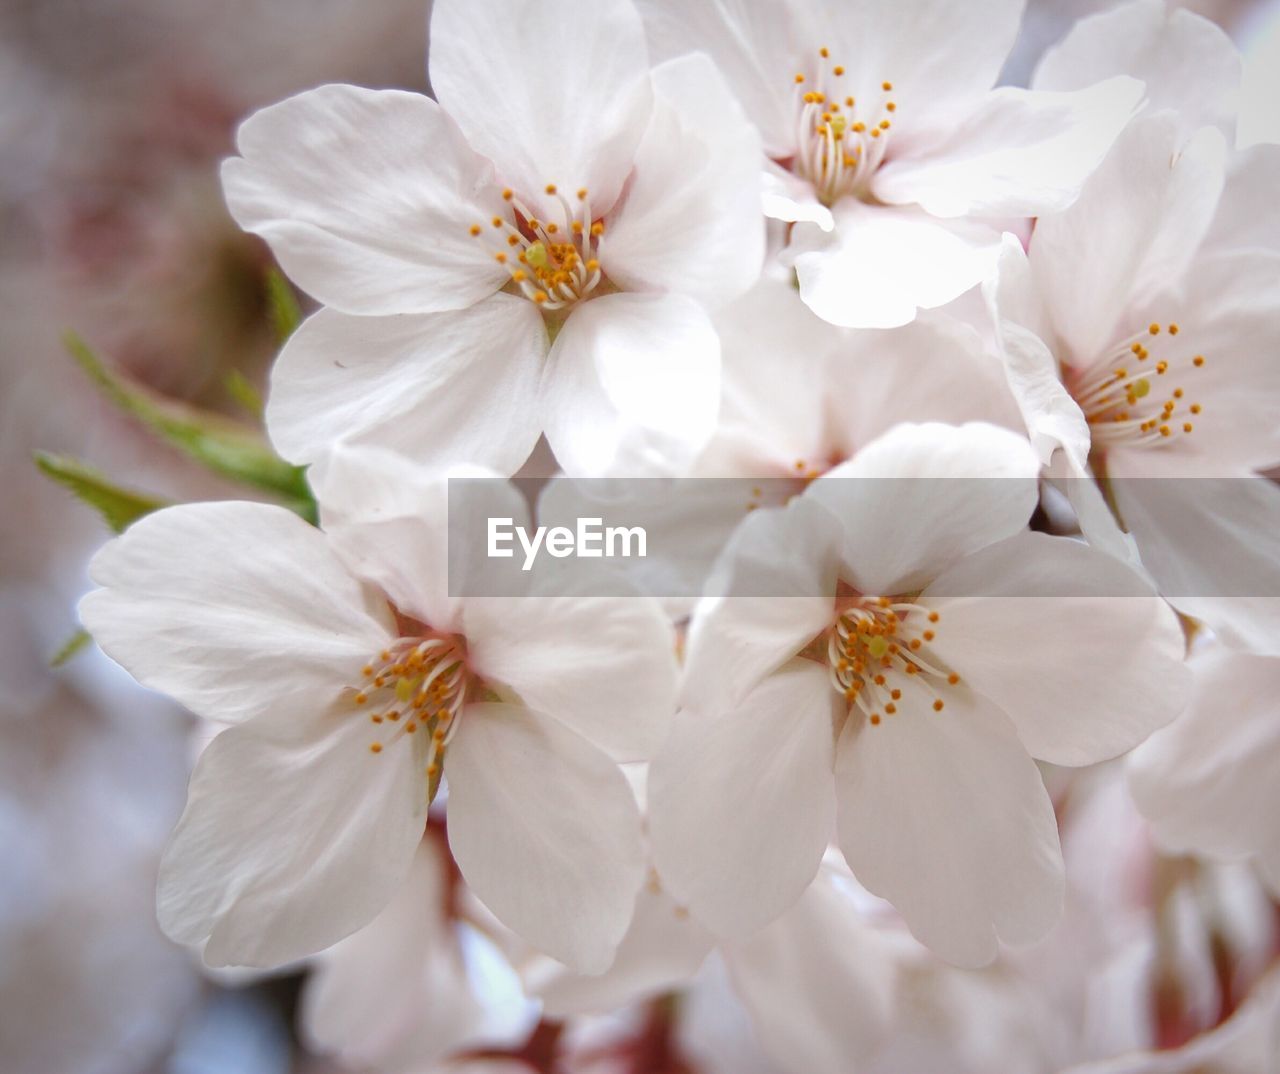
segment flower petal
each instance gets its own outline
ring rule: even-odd
[[[459,867],[474,893],[500,920],[534,946],[583,973],[606,971],[629,924],[634,900],[644,876],[639,811],[624,775],[601,751],[557,721],[512,704],[479,704],[467,706],[445,756],[445,768],[449,783],[449,841]]]
[[[606,275],[625,290],[678,292],[712,306],[744,293],[758,279],[764,255],[765,230],[758,188],[761,162],[759,138],[708,57],[698,54],[667,62],[652,72],[656,98],[649,125],[636,153],[635,166],[622,198],[608,215],[598,254]]]
[[[950,963],[976,967],[992,961],[997,952],[997,936],[1009,943],[1030,943],[1044,935],[1062,913],[1064,876],[1054,811],[1038,771],[1005,716],[962,690],[952,690],[945,711],[933,713],[926,698],[908,699],[899,714],[885,719],[877,726],[850,721],[838,745],[836,765],[839,843],[856,877],[867,889],[891,901],[917,938]],[[903,695],[924,690],[911,678],[902,678]]]
[[[1128,767],[1131,788],[1140,811],[1151,820],[1157,839],[1172,852],[1200,854],[1215,861],[1257,857],[1269,865],[1272,876],[1280,862],[1280,839],[1273,820],[1280,814],[1280,783],[1274,776],[1280,753],[1280,721],[1276,721],[1274,704],[1280,684],[1280,659],[1236,653],[1218,644],[1197,651],[1189,663],[1195,675],[1187,712],[1130,755]]]
[[[427,809],[426,783],[415,742],[403,740],[373,754],[374,728],[353,705],[334,704],[321,709],[318,703],[309,719],[277,712],[234,726],[216,736],[198,761],[189,789],[187,805],[160,863],[157,909],[161,927],[173,940],[192,945],[207,941],[203,957],[210,966],[275,967],[325,949],[373,920],[404,881],[423,833]]]
[[[726,946],[724,958],[736,990],[752,1016],[752,1025],[766,1050],[786,1069],[804,1070],[808,1074],[847,1074],[878,1051],[890,1028],[895,982],[895,967],[888,940],[860,919],[859,912],[840,892],[828,873],[822,871],[792,908],[756,935]]]
[[[712,433],[719,400],[720,343],[703,307],[685,296],[617,293],[591,299],[574,309],[558,335],[550,353],[543,384],[546,436],[565,472],[574,477],[602,476],[609,473],[637,476],[684,470]]]
[[[973,554],[935,580],[919,599],[941,615],[931,647],[968,687],[996,704],[1012,721],[1029,754],[1058,765],[1086,765],[1126,752],[1174,718],[1184,705],[1189,676],[1182,664],[1184,641],[1177,619],[1140,576],[1112,556],[1070,539],[1025,532]]]
[[[1039,219],[1028,252],[1034,276],[1060,342],[1068,349],[1057,358],[1083,367],[1106,356],[1109,343],[1133,330],[1119,331],[1119,322],[1131,305],[1164,289],[1183,276],[1210,224],[1222,189],[1225,146],[1219,133],[1207,128],[1180,149],[1176,121],[1167,114],[1139,117],[1116,141],[1115,147],[1085,186],[1080,197],[1067,211]]]
[[[913,207],[871,206],[846,198],[833,207],[834,231],[824,231],[816,224],[796,223],[785,257],[795,266],[802,298],[814,312],[828,322],[845,327],[886,328],[906,324],[915,317],[918,308],[929,309],[945,305],[979,282],[989,271],[999,247],[999,234],[987,225],[970,221],[942,221]]]
[[[627,176],[651,106],[647,53],[642,24],[629,0],[559,0],[551,10],[516,0],[493,0],[478,7],[469,0],[436,0],[432,7],[429,66],[432,88],[445,111],[457,121],[472,147],[494,161],[501,175],[544,220],[564,213],[557,199],[543,194],[546,184],[556,184],[566,193],[588,188],[592,207],[602,211],[612,206]]]
[[[1077,90],[1116,75],[1129,75],[1144,82],[1148,111],[1171,110],[1180,118],[1185,135],[1209,124],[1231,134],[1241,73],[1241,59],[1229,36],[1209,19],[1158,0],[1134,0],[1079,20],[1062,40],[1045,52],[1032,79],[1033,90]]]
[[[959,122],[948,123],[943,135],[921,149],[886,162],[877,172],[872,187],[877,197],[892,204],[917,204],[938,217],[959,217],[969,214],[993,216],[1027,216],[1062,211],[1074,201],[1088,176],[1096,169],[1142,99],[1142,84],[1133,79],[1118,77],[1075,92],[1035,92],[1013,87],[997,89]]]
[[[823,505],[844,527],[844,580],[866,594],[897,594],[919,589],[948,566],[975,551],[1026,527],[1037,501],[1038,460],[1026,439],[1005,429],[980,423],[957,426],[903,423],[865,447],[853,458],[812,483],[805,495]]]
[[[391,317],[354,317],[326,308],[314,314],[290,338],[273,368],[266,419],[273,443],[285,457],[302,464],[319,460],[339,436],[351,443],[371,443],[394,450],[433,470],[468,462],[488,466],[504,474],[514,473],[529,455],[540,434],[538,391],[548,339],[537,307],[523,298],[500,293],[461,311]]]
[[[347,571],[324,535],[284,508],[238,501],[180,505],[145,517],[100,551],[90,564],[90,575],[102,588],[85,595],[79,608],[82,621],[101,647],[147,687],[164,692],[207,720],[230,722],[281,709],[303,716],[358,678],[361,666],[387,642],[391,625],[388,611]]]
[[[265,238],[288,275],[323,304],[354,314],[416,313],[465,308],[501,288],[508,272],[484,253],[468,230],[505,209],[489,163],[469,149],[455,125],[434,101],[420,94],[328,84],[256,112],[238,129],[237,144],[242,156],[225,162],[221,177],[231,213],[242,227]]]
[[[821,664],[795,660],[769,676],[734,708],[683,712],[649,774],[649,823],[655,863],[666,887],[704,924],[719,935],[744,936],[762,927],[793,905],[815,876],[831,834],[836,799],[831,775],[834,755],[833,723],[837,697]]]
[[[514,690],[524,704],[559,721],[620,761],[648,760],[664,738],[674,709],[677,671],[674,632],[659,603],[644,597],[608,597],[524,595],[511,598],[484,598],[467,601],[463,609],[463,626],[472,660],[481,674]]]

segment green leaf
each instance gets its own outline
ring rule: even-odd
[[[63,340],[72,356],[101,391],[124,412],[134,417],[165,441],[221,476],[272,493],[308,521],[316,521],[316,505],[302,467],[292,465],[274,453],[257,430],[235,421],[165,398],[105,365],[78,335],[67,333]]]
[[[283,343],[292,335],[302,320],[302,314],[294,291],[289,283],[279,270],[273,267],[268,270],[266,281],[268,297],[274,326],[279,342]]]
[[[91,636],[86,629],[80,628],[64,642],[50,660],[49,664],[51,668],[57,668],[66,664],[92,642]]]
[[[36,465],[44,474],[67,488],[82,501],[96,509],[114,532],[119,533],[137,519],[168,504],[147,495],[119,487],[99,471],[74,458],[37,451],[33,455]]]
[[[237,369],[232,369],[224,379],[224,387],[230,397],[244,411],[256,420],[261,420],[264,410],[264,404],[260,391]]]

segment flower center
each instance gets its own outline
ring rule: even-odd
[[[560,193],[555,184],[547,184],[544,193],[557,199],[562,209],[559,222],[539,219],[508,187],[502,195],[510,208],[511,219],[496,214],[487,225],[472,224],[469,233],[487,247],[491,256],[506,268],[516,291],[546,310],[561,309],[587,296],[601,283],[602,275],[598,255],[599,241],[605,230],[604,220],[592,220],[588,192],[585,188],[578,190],[573,202]]]
[[[453,635],[431,634],[397,639],[362,668],[362,684],[347,688],[355,705],[367,710],[376,734],[368,749],[377,756],[404,739],[418,744],[433,792],[439,776],[442,753],[454,730],[472,680],[463,639]]]
[[[845,697],[851,711],[856,707],[865,714],[871,725],[879,725],[883,717],[896,715],[902,695],[901,676],[916,679],[933,698],[932,709],[941,712],[945,706],[936,689],[944,683],[955,686],[961,679],[930,652],[936,635],[941,614],[909,600],[882,596],[854,598],[841,609],[827,635],[827,658],[832,686]]]
[[[1182,382],[1205,365],[1205,357],[1180,348],[1174,341],[1179,333],[1178,324],[1154,324],[1118,345],[1115,351],[1077,377],[1068,376],[1068,386],[1090,425],[1092,441],[1096,447],[1123,446],[1160,447],[1194,432],[1193,418],[1203,410],[1199,403],[1187,401]]]
[[[863,196],[867,191],[870,179],[885,157],[896,104],[891,98],[893,84],[888,81],[880,82],[880,91],[870,99],[860,100],[841,90],[846,67],[831,63],[829,50],[824,47],[819,50],[819,62],[813,77],[798,72],[794,78],[797,122],[796,131],[796,154],[791,163],[792,171],[811,183],[819,200],[828,207],[845,196]]]

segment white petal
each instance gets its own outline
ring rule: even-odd
[[[866,594],[895,594],[919,589],[942,570],[974,551],[1024,529],[1036,504],[1039,461],[1025,438],[1004,429],[976,422],[957,427],[930,423],[898,426],[862,449],[855,457],[812,483],[805,494],[825,506],[844,526],[844,580]]]
[[[1036,282],[1061,341],[1069,346],[1071,353],[1057,356],[1081,366],[1103,357],[1108,343],[1134,329],[1119,331],[1118,321],[1131,304],[1170,286],[1190,264],[1214,214],[1222,187],[1225,147],[1220,134],[1207,128],[1179,151],[1178,129],[1171,115],[1140,117],[1118,138],[1114,148],[1068,211],[1038,220],[1029,254]]]
[[[626,1004],[640,1001],[682,984],[694,975],[712,949],[714,939],[661,888],[647,883],[637,898],[633,919],[612,966],[604,975],[586,976],[572,974],[549,960],[535,966],[525,975],[529,992],[541,1000],[546,1017],[557,1018],[580,1014],[606,1014]]]
[[[930,309],[945,305],[979,282],[989,271],[999,247],[999,234],[985,224],[969,221],[942,221],[913,207],[871,206],[846,198],[834,207],[835,230],[827,233],[814,224],[795,224],[786,256],[794,265],[803,299],[816,314],[831,323],[848,327],[886,328],[906,324],[916,316],[917,308]]]
[[[1280,837],[1275,828],[1275,817],[1280,814],[1280,782],[1274,777],[1280,758],[1280,721],[1275,720],[1275,700],[1280,684],[1280,659],[1235,653],[1220,645],[1211,645],[1191,657],[1194,682],[1187,711],[1170,726],[1155,735],[1129,758],[1130,787],[1140,810],[1151,820],[1156,836],[1171,852],[1199,854],[1218,861],[1257,857],[1273,863],[1280,859]]]
[[[624,194],[605,221],[606,229],[599,246],[599,259],[607,276],[625,290],[678,292],[712,306],[742,295],[758,278],[764,254],[764,230],[758,187],[761,152],[758,136],[708,57],[696,55],[667,62],[652,72],[656,97],[648,127],[636,153],[635,165]]]
[[[338,1054],[346,1065],[390,1067],[400,1059],[422,1063],[442,1059],[468,1041],[482,1022],[482,1009],[469,989],[459,944],[445,916],[449,867],[435,838],[424,839],[406,878],[382,912],[370,924],[319,956],[303,991],[300,1027],[313,1051]]]
[[[945,135],[917,153],[889,161],[878,170],[872,185],[877,197],[894,204],[917,203],[934,216],[957,217],[968,214],[1022,216],[1062,211],[1076,199],[1084,182],[1097,167],[1142,99],[1142,84],[1129,78],[1114,78],[1080,91],[1063,93],[1035,92],[1013,87],[997,89],[959,123],[948,124]]]
[[[565,472],[572,476],[599,476],[609,473],[637,476],[683,470],[710,437],[718,408],[720,344],[708,316],[698,304],[685,296],[618,293],[588,300],[574,309],[555,340],[548,360],[543,387],[546,436]]]
[[[529,596],[467,600],[463,610],[463,625],[470,655],[481,674],[513,689],[526,706],[552,716],[620,761],[647,760],[664,738],[674,710],[677,671],[674,633],[658,602],[642,597]]]
[[[1280,187],[1280,145],[1263,144],[1232,154],[1228,166],[1228,176],[1213,224],[1205,241],[1206,248],[1229,251],[1237,249],[1258,248],[1280,253],[1280,215],[1273,211],[1275,190]]]
[[[832,777],[836,695],[823,665],[795,660],[764,680],[738,705],[728,709],[682,712],[649,774],[649,823],[655,863],[667,887],[698,919],[719,935],[744,936],[763,926],[795,903],[816,873],[831,834],[836,799]]]
[[[907,696],[922,687],[904,676],[902,711],[875,726],[851,721],[839,743],[836,763],[839,843],[859,882],[894,904],[916,937],[948,961],[967,967],[989,963],[997,953],[997,938],[1016,944],[1031,943],[1045,934],[1061,914],[1064,889],[1063,868],[1053,808],[1038,771],[1006,718],[962,690],[949,691],[945,710],[934,713],[926,699]]]
[[[500,174],[544,220],[563,213],[558,201],[543,194],[546,184],[555,184],[569,195],[586,187],[596,211],[611,207],[626,178],[651,105],[647,54],[641,22],[629,0],[560,0],[550,9],[515,0],[493,0],[478,7],[469,0],[436,0],[432,7],[429,67],[431,84],[441,105],[458,123],[472,147],[495,162]]]
[[[634,797],[622,773],[605,754],[556,721],[513,704],[468,705],[446,753],[445,768],[449,783],[449,841],[460,870],[477,897],[505,924],[530,943],[582,973],[606,971],[629,924],[633,903],[644,874],[640,820]]]
[[[827,873],[820,873],[793,908],[756,935],[726,946],[725,959],[736,991],[751,1014],[753,1026],[762,1043],[780,1065],[812,1074],[846,1074],[875,1055],[889,1031],[896,974],[886,939],[861,920],[856,906],[839,892]]]
[[[768,163],[762,175],[762,205],[765,215],[771,219],[789,222],[813,222],[824,232],[831,232],[835,225],[831,210],[817,199],[811,183],[772,163]]]
[[[215,737],[198,762],[189,787],[187,806],[161,861],[156,905],[161,927],[175,941],[194,945],[207,941],[204,956],[208,965],[278,966],[325,949],[371,921],[383,909],[407,874],[426,822],[427,789],[415,741],[388,742],[380,754],[369,749],[378,736],[365,713],[351,705],[317,706],[309,718],[276,712],[230,728]]]
[[[833,620],[841,527],[825,509],[804,495],[794,498],[784,509],[753,512],[739,527],[719,561],[708,584],[709,597],[698,604],[689,627],[681,699],[682,706],[711,712],[724,711],[740,703],[761,680],[787,662]]]
[[[1280,655],[1280,490],[1266,478],[1178,477],[1176,467],[1161,471],[1118,473],[1111,485],[1120,514],[1136,542],[1144,564],[1160,590],[1179,610],[1204,620],[1230,645],[1259,653]]]
[[[371,443],[394,450],[432,470],[462,463],[484,464],[504,474],[515,472],[528,456],[540,434],[538,390],[547,343],[545,327],[535,306],[524,298],[499,294],[461,311],[391,317],[353,317],[325,308],[308,319],[289,339],[273,368],[266,417],[273,443],[284,456],[301,464],[317,461],[339,436],[352,443]]]
[[[637,0],[655,60],[665,60],[695,52],[703,52],[715,62],[763,138],[769,156],[778,160],[794,155],[796,122],[793,84],[798,62],[809,50],[817,34],[811,30],[806,6],[786,0],[775,3],[743,3],[732,0],[708,0],[693,5],[681,0]]]
[[[1182,659],[1185,641],[1175,616],[1138,575],[1112,556],[1070,539],[1025,532],[972,555],[935,580],[919,600],[941,614],[931,649],[973,690],[997,704],[1013,722],[1027,751],[1033,756],[1060,765],[1085,765],[1108,759],[1131,748],[1174,718],[1183,706],[1189,681]]]
[[[1046,51],[1033,76],[1032,87],[1037,90],[1076,90],[1115,75],[1129,75],[1144,82],[1149,111],[1172,110],[1180,118],[1186,135],[1205,125],[1219,126],[1226,134],[1232,130],[1241,70],[1240,57],[1227,34],[1208,19],[1160,0],[1132,0],[1078,21],[1062,41]]]
[[[997,329],[998,342],[1010,388],[1023,416],[1029,437],[1043,464],[1048,465],[1055,451],[1063,449],[1076,473],[1085,471],[1092,438],[1085,416],[1062,382],[1058,362],[1037,331],[1040,319],[1030,267],[1021,245],[1013,235],[1005,234],[995,273],[983,286]]]
[[[165,692],[204,718],[228,722],[282,709],[305,715],[359,678],[360,668],[389,638],[390,614],[345,568],[323,534],[282,507],[237,502],[180,505],[143,518],[97,554],[90,565],[90,576],[102,587],[84,597],[79,608],[82,621],[101,647],[146,686]]]
[[[328,84],[254,113],[239,129],[236,142],[242,156],[225,162],[221,176],[228,203],[239,225],[265,238],[288,275],[323,304],[351,313],[375,315],[465,308],[501,288],[508,275],[468,232],[472,224],[485,223],[504,208],[489,163],[469,149],[456,127],[435,102],[420,94]]]

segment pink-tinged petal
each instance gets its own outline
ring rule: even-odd
[[[495,162],[499,175],[545,220],[564,213],[557,199],[544,193],[545,185],[554,184],[571,199],[577,190],[586,187],[597,216],[612,205],[626,179],[651,106],[648,59],[642,24],[630,0],[558,0],[550,6],[532,5],[519,0],[491,0],[479,6],[467,0],[437,0],[432,6],[429,71],[432,87],[444,110],[456,120],[473,148]]]
[[[831,876],[822,871],[792,908],[756,935],[725,946],[724,958],[736,990],[750,1013],[753,1026],[765,1049],[785,1068],[803,1070],[810,1074],[847,1074],[877,1053],[890,1031],[897,972],[889,940],[864,922],[850,899],[841,894]]]
[[[765,151],[773,159],[785,159],[794,155],[796,134],[795,77],[801,62],[816,48],[817,31],[811,24],[808,6],[788,0],[772,3],[743,3],[738,0],[711,0],[693,5],[679,0],[638,0],[637,5],[643,19],[654,60],[667,60],[693,52],[703,52],[713,60],[763,138]]]
[[[833,621],[841,531],[837,520],[813,500],[803,496],[794,498],[784,509],[753,512],[739,527],[717,563],[707,587],[708,597],[698,604],[689,628],[680,698],[682,706],[708,712],[731,710],[767,677],[797,654]]]
[[[821,504],[843,525],[843,580],[867,594],[893,594],[916,591],[949,566],[976,550],[1024,529],[1036,505],[1039,462],[1026,439],[1005,429],[977,422],[956,427],[931,423],[899,425],[811,484],[805,495]]]
[[[484,224],[504,207],[490,164],[470,149],[451,120],[431,98],[408,92],[328,84],[254,113],[238,130],[237,145],[241,155],[225,162],[221,176],[229,207],[240,226],[265,238],[288,275],[323,304],[354,314],[417,313],[465,308],[500,289],[508,276],[468,231],[475,224]]]
[[[1076,199],[1086,179],[1096,169],[1142,99],[1142,84],[1132,79],[1115,78],[1075,92],[1035,92],[1012,87],[997,89],[960,121],[946,124],[945,133],[919,150],[886,162],[876,174],[872,188],[877,197],[892,204],[918,204],[934,216],[1027,216],[1062,211]]]
[[[156,909],[162,929],[176,942],[205,945],[204,958],[210,966],[276,967],[323,950],[374,920],[404,881],[423,833],[427,809],[427,788],[418,740],[387,741],[379,753],[370,749],[383,735],[355,705],[319,702],[308,717],[276,712],[232,727],[215,737],[197,763],[188,792],[187,806],[160,863]]]
[[[1206,645],[1189,660],[1194,677],[1186,712],[1133,753],[1127,762],[1131,788],[1140,811],[1150,820],[1158,840],[1172,852],[1196,854],[1214,860],[1259,859],[1273,874],[1280,861],[1280,836],[1273,821],[1280,812],[1280,784],[1275,775],[1280,759],[1280,721],[1275,720],[1275,700],[1280,694],[1280,659],[1233,652],[1223,645]]]
[[[465,310],[393,317],[354,317],[326,308],[313,315],[290,338],[273,368],[266,420],[273,443],[284,456],[299,463],[316,462],[341,438],[353,444],[368,443],[391,449],[432,470],[467,463],[488,466],[503,474],[514,473],[527,458],[542,431],[537,400],[548,336],[537,308],[524,298],[498,293]]]
[[[983,223],[963,220],[942,221],[914,207],[871,206],[846,197],[832,209],[836,228],[828,233],[815,224],[796,224],[785,257],[795,266],[802,298],[817,315],[833,324],[848,327],[887,328],[909,323],[919,310],[937,308],[957,298],[987,275],[999,248],[999,233]]]
[[[607,276],[625,290],[676,292],[714,306],[741,295],[758,279],[764,255],[765,230],[758,187],[761,162],[759,138],[709,57],[695,55],[669,61],[654,70],[655,104],[646,132],[637,150],[634,169],[623,195],[605,221],[606,229],[599,246],[599,259]]]
[[[1160,0],[1134,0],[1079,20],[1062,41],[1045,52],[1032,79],[1033,90],[1078,90],[1115,75],[1128,75],[1144,82],[1148,111],[1171,110],[1179,116],[1185,135],[1210,124],[1231,134],[1241,73],[1241,59],[1228,34],[1208,19]]]
[[[997,955],[997,940],[1024,945],[1044,936],[1063,912],[1064,874],[1053,808],[1038,771],[1006,717],[963,689],[949,690],[944,711],[934,712],[919,683],[904,677],[901,710],[878,725],[851,720],[838,745],[836,765],[839,843],[858,880],[869,890],[893,903],[917,938],[946,960],[961,966],[981,966]]]
[[[998,345],[1010,389],[1020,410],[1030,439],[1043,465],[1048,465],[1056,450],[1063,450],[1075,472],[1085,472],[1092,437],[1083,412],[1067,390],[1061,378],[1058,362],[1038,332],[1045,331],[1029,263],[1021,245],[1013,235],[1006,233],[994,274],[984,283],[984,291],[996,326]]]
[[[557,721],[513,704],[468,705],[444,758],[449,787],[449,842],[460,870],[477,897],[504,923],[531,944],[581,973],[602,973],[608,968],[629,924],[634,900],[644,877],[639,810],[621,770],[601,751]]]
[[[325,535],[284,508],[238,501],[180,505],[145,517],[99,551],[90,564],[90,576],[101,587],[82,598],[80,618],[101,647],[146,686],[168,694],[202,717],[221,722],[240,721],[272,710],[307,715],[358,678],[365,663],[390,638],[390,612],[344,566]]]
[[[717,934],[738,937],[749,935],[791,907],[813,880],[830,839],[835,808],[833,777],[835,694],[823,664],[795,660],[767,678],[736,706],[710,711],[687,710],[677,716],[670,738],[649,771],[649,825],[656,865],[665,885],[700,921]]]
[[[1219,132],[1205,129],[1181,149],[1175,118],[1164,114],[1138,118],[1117,140],[1113,150],[1085,186],[1079,199],[1067,211],[1040,219],[1031,239],[1029,255],[1035,282],[1065,352],[1056,357],[1082,367],[1103,358],[1110,343],[1135,329],[1119,322],[1133,304],[1153,295],[1179,280],[1192,261],[1214,215],[1222,187],[1225,146]]]
[[[648,760],[660,745],[674,712],[677,670],[674,632],[659,603],[648,598],[539,595],[469,599],[463,607],[463,626],[471,659],[481,676],[510,688],[529,707],[554,718],[620,761]]]
[[[583,1014],[606,1014],[620,1007],[658,995],[684,983],[694,976],[714,946],[714,938],[664,891],[653,878],[639,893],[630,927],[620,945],[613,965],[603,975],[585,976],[574,974],[548,959],[535,964],[525,972],[526,991],[541,1000],[545,1015],[554,1019]]]
[[[1154,470],[1151,460],[1143,460],[1143,470],[1125,469],[1113,474],[1111,487],[1120,515],[1138,547],[1143,564],[1161,592],[1180,611],[1204,621],[1231,646],[1258,653],[1280,656],[1280,489],[1263,477],[1182,477],[1173,459]]]
[[[1189,676],[1182,662],[1185,641],[1175,615],[1142,578],[1122,562],[1079,541],[1027,532],[975,553],[936,579],[919,600],[940,615],[930,649],[972,690],[996,704],[1012,721],[1030,755],[1059,765],[1084,765],[1106,760],[1132,748],[1175,717],[1184,705]]]
[[[574,308],[552,346],[543,381],[545,435],[567,475],[578,477],[615,475],[642,476],[683,471],[712,434],[719,400],[720,343],[704,308],[686,296],[619,293],[587,300]]]

